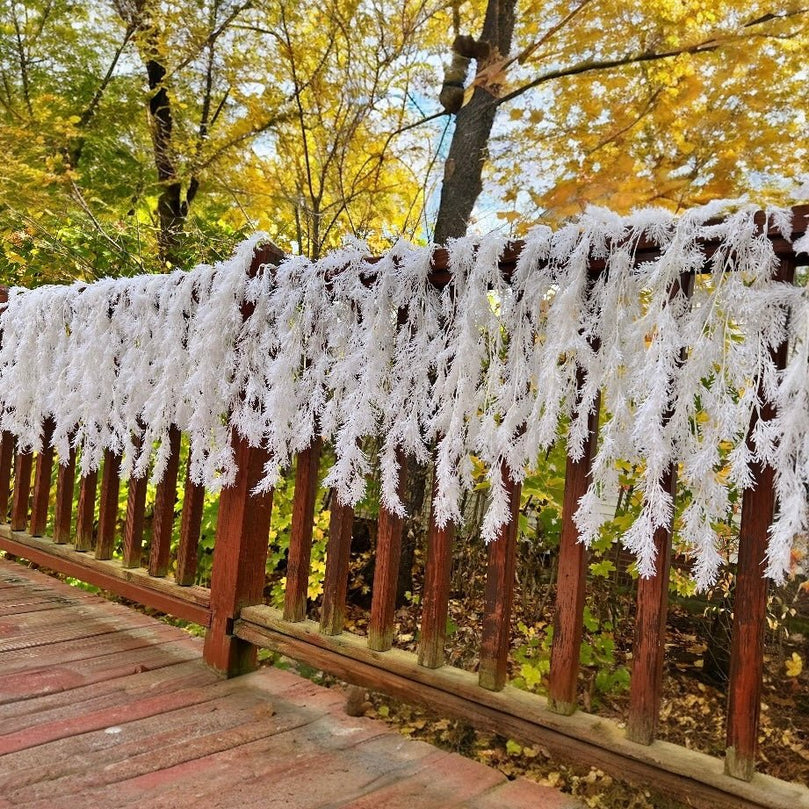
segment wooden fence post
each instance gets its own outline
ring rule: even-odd
[[[505,462],[500,469],[501,478],[509,499],[510,522],[501,527],[496,538],[489,546],[479,669],[479,685],[489,690],[502,690],[506,683],[508,658],[510,646],[510,627],[514,590],[516,555],[516,543],[521,492],[521,484],[513,482]]]
[[[654,577],[638,579],[635,631],[630,688],[630,704],[627,725],[627,738],[640,744],[651,744],[656,735],[662,691],[671,553],[674,513],[673,509],[670,524],[655,531],[653,540],[656,551],[656,568]],[[683,274],[672,287],[669,300],[674,301],[680,294],[690,299],[693,293],[694,274]],[[661,481],[662,488],[669,493],[673,501],[676,495],[677,465],[672,463]],[[663,427],[670,421],[672,413],[668,410],[663,416]],[[685,350],[681,350],[680,363],[685,359]]]
[[[234,430],[232,436],[237,472],[235,483],[221,491],[216,532],[211,583],[211,622],[206,634],[203,657],[208,665],[229,677],[248,672],[256,668],[256,646],[233,636],[234,623],[242,607],[262,603],[273,493],[253,494],[253,490],[263,475],[264,466],[268,458],[266,451],[252,447]]]
[[[283,618],[294,623],[305,619],[308,593],[315,503],[318,487],[319,462],[322,449],[322,440],[317,437],[308,448],[298,454],[287,570],[287,577]]]
[[[261,479],[268,456],[266,450],[253,447],[233,428],[231,437],[237,471],[234,484],[222,490],[219,505],[211,582],[210,623],[205,640],[203,656],[208,666],[229,677],[253,670],[258,662],[256,646],[233,636],[234,623],[242,607],[261,603],[264,588],[273,492],[253,494],[253,490]],[[284,254],[270,242],[257,248],[248,272],[254,278],[263,265],[278,265]],[[247,320],[254,311],[254,304],[243,303],[241,310],[243,320]]]
[[[573,518],[580,499],[587,491],[589,475],[596,447],[600,402],[598,398],[588,418],[588,434],[582,458],[575,462],[567,456],[557,584],[556,605],[554,617],[554,631],[551,655],[549,681],[548,710],[568,716],[576,710],[576,689],[583,624],[586,574],[586,548],[578,541],[579,535]]]
[[[404,518],[393,513],[380,505],[379,514],[376,555],[371,610],[368,632],[368,647],[376,651],[386,651],[391,648],[393,639],[396,595],[401,554],[401,546]],[[399,469],[397,492],[400,499],[404,499],[406,482],[406,459],[402,450],[397,450],[397,462]]]
[[[437,493],[437,482],[434,478],[427,543],[427,559],[425,569],[423,591],[423,606],[418,658],[419,665],[429,668],[440,668],[444,663],[444,652],[452,562],[452,552],[455,530],[454,524],[450,522],[442,529],[435,524],[434,504]]]
[[[728,703],[725,772],[732,777],[749,781],[754,775],[762,686],[767,584],[763,571],[769,531],[775,508],[774,471],[769,465],[753,462],[750,470],[756,482],[755,487],[743,491],[736,583],[734,598],[730,675],[728,687]],[[795,262],[794,258],[783,259],[777,275],[778,280],[792,282],[794,278]],[[758,418],[768,421],[775,417],[775,407],[765,403],[759,416],[754,412],[748,434],[749,443]],[[778,369],[786,366],[787,346],[786,341],[770,354]],[[763,399],[763,391],[760,386],[759,395]]]

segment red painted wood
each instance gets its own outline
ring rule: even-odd
[[[55,505],[53,539],[57,543],[67,543],[71,537],[71,527],[74,491],[76,458],[76,450],[71,447],[66,463],[60,462],[57,472],[56,497]]]
[[[88,551],[92,549],[94,541],[95,504],[98,472],[93,471],[81,477],[77,515],[76,538],[75,547],[77,551]]]
[[[114,546],[118,512],[118,502],[120,483],[119,471],[121,462],[121,456],[105,449],[100,497],[98,533],[95,550],[95,558],[105,560],[112,558]]]
[[[43,447],[37,457],[29,531],[32,536],[41,536],[45,534],[46,529],[51,486],[54,455],[54,450],[51,444],[56,423],[49,417],[43,424]]]
[[[775,510],[774,471],[769,465],[753,462],[750,467],[757,484],[743,493],[732,633],[730,673],[728,696],[725,773],[743,780],[751,780],[754,775],[762,688],[765,621],[768,587],[763,572],[769,530]],[[791,283],[794,278],[795,260],[782,261],[777,278]],[[786,365],[788,344],[784,343],[770,354],[778,369]],[[776,415],[774,406],[766,404],[758,416],[765,421],[771,421]],[[758,419],[754,412],[748,435],[748,444],[752,447],[751,436]],[[759,396],[764,400],[763,390],[759,387]]]
[[[15,442],[13,434],[7,431],[3,431],[0,435],[0,523],[5,523],[8,519],[11,488],[11,473],[14,457],[14,448]]]
[[[516,551],[521,485],[511,480],[506,465],[501,464],[501,479],[509,498],[510,522],[500,528],[497,538],[489,544],[479,671],[479,683],[482,688],[498,691],[505,687],[510,643],[510,627],[514,590]]]
[[[149,563],[149,573],[154,576],[165,576],[168,571],[176,503],[180,453],[181,434],[178,428],[172,425],[169,432],[170,454],[164,475],[157,487],[154,511],[153,531]]]
[[[175,579],[178,584],[185,586],[193,585],[196,581],[198,550],[204,506],[205,491],[204,487],[193,483],[189,475],[190,460],[186,470],[179,542],[177,554],[177,563]]]
[[[352,507],[340,503],[336,494],[332,490],[329,531],[326,554],[326,563],[320,621],[321,632],[328,635],[336,635],[341,633],[344,625],[346,596],[354,513]]]
[[[452,562],[452,550],[455,532],[455,524],[449,523],[442,529],[436,525],[433,505],[437,494],[437,481],[433,480],[433,486],[431,510],[427,541],[427,556],[423,586],[421,632],[418,653],[418,663],[428,668],[438,668],[444,664],[444,648],[445,644]]]
[[[395,607],[401,552],[401,547],[404,518],[396,515],[381,505],[379,511],[377,540],[371,610],[368,634],[368,647],[376,651],[385,651],[391,648],[393,642]],[[406,459],[402,450],[397,450],[397,462],[399,470],[397,492],[400,499],[404,500],[406,493]]]
[[[579,535],[573,517],[578,507],[579,500],[587,489],[589,475],[596,447],[599,415],[599,401],[588,419],[588,436],[582,458],[576,462],[567,457],[558,571],[554,632],[550,664],[548,708],[556,713],[571,714],[576,710],[576,685],[579,667],[579,658],[583,624],[583,611],[585,594],[586,550],[578,541]]]
[[[209,622],[209,611],[207,606],[132,582],[127,581],[98,569],[89,567],[81,563],[82,555],[78,556],[76,560],[57,557],[45,550],[36,549],[24,544],[0,536],[0,548],[21,558],[27,559],[63,574],[94,585],[146,606],[151,607],[176,617],[206,626]]]
[[[656,552],[656,568],[654,577],[638,580],[629,713],[627,723],[627,738],[640,744],[651,744],[656,735],[662,690],[668,604],[668,593],[674,513],[669,525],[656,530],[653,541]],[[669,300],[674,300],[682,294],[689,300],[693,292],[694,275],[684,275],[672,287]],[[660,484],[674,500],[676,493],[677,466],[671,465]],[[664,414],[663,425],[668,423],[672,415],[670,411]],[[680,362],[684,361],[686,352],[681,352]]]
[[[635,742],[649,745],[655,740],[662,689],[664,654],[665,650],[669,576],[671,555],[671,526],[656,529],[653,540],[656,551],[656,571],[654,577],[638,579],[635,630],[630,693],[630,704],[627,725],[627,737]],[[676,467],[671,467],[662,481],[662,485],[674,498],[676,491]]]
[[[31,487],[31,475],[33,464],[33,454],[29,452],[18,452],[16,455],[14,484],[12,502],[11,529],[18,531],[24,531],[27,527],[29,507],[29,499]]]
[[[126,568],[136,568],[141,566],[143,537],[145,518],[145,510],[148,480],[145,475],[140,478],[128,478],[127,505],[123,537],[123,544],[122,565]]]
[[[222,490],[219,507],[211,586],[211,624],[205,640],[204,657],[209,666],[230,677],[252,670],[256,664],[256,647],[233,636],[233,623],[241,608],[247,605],[261,603],[263,595],[269,531],[272,506],[272,492],[255,495],[252,491],[263,475],[264,466],[268,458],[266,451],[252,447],[234,431],[232,439],[238,471],[234,485]]]
[[[285,620],[298,622],[305,619],[308,594],[314,513],[319,480],[319,462],[322,449],[322,440],[317,438],[310,447],[298,454],[290,540],[285,594],[284,615]]]

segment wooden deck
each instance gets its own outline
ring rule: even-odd
[[[480,809],[571,809],[580,805],[568,796],[527,781],[508,781],[497,771],[426,744],[405,739],[378,721],[345,716],[343,692],[318,686],[287,671],[269,668],[231,680],[222,680],[201,662],[202,641],[145,615],[71,587],[6,559],[0,559],[0,808],[53,809],[55,802],[79,801],[87,807],[240,807],[373,807],[418,809],[469,807]]]

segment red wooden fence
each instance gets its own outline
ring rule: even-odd
[[[353,510],[332,497],[325,581],[319,623],[307,620],[307,597],[320,442],[298,456],[284,611],[262,605],[273,494],[252,495],[266,456],[234,433],[232,439],[239,469],[235,484],[221,492],[210,589],[193,585],[204,492],[186,478],[178,520],[176,515],[181,435],[173,430],[168,472],[157,493],[150,558],[142,559],[146,490],[143,480],[128,480],[126,514],[118,514],[118,459],[108,452],[101,471],[99,493],[95,472],[80,479],[74,499],[75,454],[60,460],[53,498],[53,449],[48,446],[36,456],[16,450],[12,433],[0,435],[0,549],[207,627],[204,655],[210,665],[230,677],[255,667],[257,646],[269,646],[356,683],[426,703],[512,737],[539,741],[561,756],[601,767],[622,777],[649,782],[704,807],[809,807],[808,789],[754,774],[761,687],[766,584],[760,572],[774,505],[771,468],[754,466],[757,486],[744,494],[735,602],[724,771],[715,759],[654,740],[661,697],[671,531],[657,531],[658,567],[656,576],[638,583],[631,697],[625,732],[614,723],[575,711],[587,562],[573,519],[579,497],[585,491],[598,433],[598,411],[590,412],[590,434],[581,460],[568,460],[548,699],[507,686],[511,607],[515,576],[516,518],[490,546],[478,676],[444,665],[444,646],[454,528],[429,525],[420,646],[416,656],[394,648],[394,601],[402,531],[401,519],[381,508],[368,639],[343,632]],[[789,242],[770,232],[785,281],[793,278],[796,260]],[[445,252],[436,252],[431,282],[441,287],[451,282]],[[518,243],[502,258],[501,271],[509,277],[520,248]],[[795,209],[795,237],[805,230],[809,206]],[[266,249],[257,250],[252,271],[280,257]],[[521,489],[504,474],[515,518]],[[179,536],[175,575],[169,575],[172,537]],[[641,244],[636,260],[652,259],[655,248]],[[120,519],[122,558],[113,558]],[[776,361],[783,362],[786,345],[774,353]],[[668,482],[673,492],[676,469],[670,469]],[[54,521],[51,536],[45,536],[50,513]],[[680,286],[687,295],[691,279],[683,278]],[[604,268],[593,260],[593,277]]]

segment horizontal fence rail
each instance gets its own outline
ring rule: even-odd
[[[573,515],[587,486],[599,428],[599,405],[589,413],[589,430],[581,457],[567,461],[549,684],[547,699],[507,685],[520,487],[502,470],[512,518],[489,547],[477,674],[444,664],[454,525],[439,526],[431,509],[427,535],[420,640],[416,654],[395,648],[395,599],[403,532],[403,518],[380,506],[368,638],[345,631],[347,586],[355,513],[332,492],[323,592],[318,621],[309,620],[307,596],[322,444],[319,440],[298,455],[283,611],[262,604],[274,494],[254,492],[268,455],[233,432],[232,439],[238,470],[236,481],[220,494],[210,587],[194,585],[205,492],[181,465],[183,436],[176,429],[171,436],[168,470],[157,489],[151,514],[147,514],[146,479],[119,480],[120,458],[107,452],[101,470],[76,479],[77,457],[55,458],[48,437],[53,425],[44,423],[45,448],[37,455],[20,451],[11,432],[0,435],[0,549],[207,628],[204,656],[209,664],[229,677],[255,668],[257,647],[268,647],[357,684],[419,702],[514,738],[540,742],[562,757],[597,766],[616,775],[648,783],[703,807],[809,807],[809,789],[754,773],[761,696],[766,586],[760,567],[775,506],[772,468],[754,463],[756,486],[745,493],[742,507],[727,723],[727,753],[724,761],[655,740],[661,700],[672,526],[655,534],[658,564],[654,577],[638,580],[630,705],[624,730],[614,722],[577,711],[577,687],[588,561]],[[780,263],[779,278],[792,282],[797,261],[790,243],[773,227],[768,233]],[[440,288],[452,283],[445,251],[436,250],[429,280]],[[521,249],[519,242],[503,253],[500,272],[508,279]],[[256,251],[252,272],[281,259],[269,248]],[[809,206],[794,209],[795,237],[805,232]],[[655,247],[639,244],[636,262],[653,259]],[[150,553],[145,556],[143,540],[147,516],[152,520]],[[782,368],[788,346],[774,348],[772,360]],[[677,470],[673,464],[664,485],[673,494]],[[692,279],[683,278],[673,292],[688,295]],[[401,456],[399,486],[404,491],[407,459]],[[591,261],[593,277],[603,270],[603,262]],[[772,408],[764,408],[761,419],[774,418]],[[705,243],[706,262],[714,245]]]

